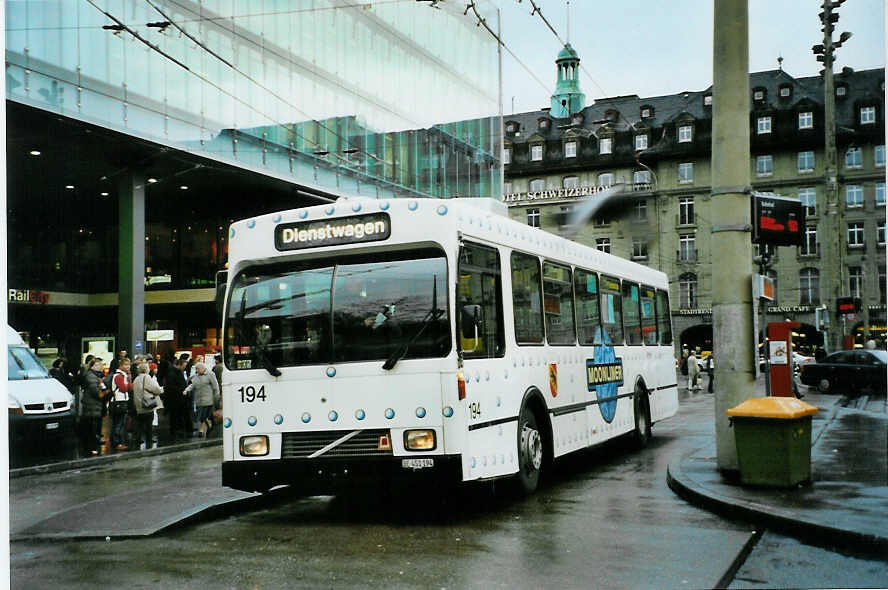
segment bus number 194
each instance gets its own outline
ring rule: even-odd
[[[265,385],[259,386],[258,392],[254,386],[250,385],[245,387],[241,387],[237,390],[240,394],[242,403],[251,403],[259,399],[266,401]]]

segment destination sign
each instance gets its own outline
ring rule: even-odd
[[[366,215],[281,224],[275,228],[275,248],[280,251],[285,251],[346,244],[380,241],[390,238],[391,229],[390,218],[386,212]]]

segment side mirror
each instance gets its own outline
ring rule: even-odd
[[[228,271],[225,270],[216,272],[215,303],[215,305],[217,316],[220,320],[219,326],[220,325],[224,307],[225,291],[226,293]]]
[[[461,315],[461,327],[462,337],[466,339],[477,339],[481,322],[481,305],[469,305],[462,306]]]

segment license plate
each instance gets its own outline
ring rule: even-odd
[[[55,422],[57,423],[48,423],[44,426],[46,430],[51,430],[59,428],[59,423]]]
[[[411,458],[409,459],[402,459],[402,467],[409,469],[418,469],[429,468],[434,467],[434,459],[430,458]]]

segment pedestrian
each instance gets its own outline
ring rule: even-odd
[[[83,378],[81,398],[81,412],[80,427],[83,456],[95,456],[99,454],[100,450],[102,419],[102,411],[104,403],[104,399],[108,392],[103,382],[103,362],[100,358],[91,359],[92,363],[83,374]]]
[[[707,360],[708,385],[708,393],[714,393],[714,355],[710,354]]]
[[[680,371],[683,376],[688,376],[688,366],[687,362],[689,354],[688,350],[685,348],[683,348],[682,351],[680,363]]]
[[[129,358],[123,357],[112,379],[111,417],[112,421],[111,432],[111,446],[116,451],[125,451],[130,448],[124,443],[126,420],[132,405],[131,395],[132,391],[132,379],[130,373],[131,362]]]
[[[180,357],[169,369],[165,380],[163,402],[169,421],[169,431],[171,442],[175,442],[181,438],[187,438],[191,432],[191,428],[188,424],[188,417],[187,398],[185,392],[187,385],[185,370],[186,360]]]
[[[110,372],[115,374],[122,360],[127,357],[127,352],[124,348],[118,351],[118,355],[111,361],[110,366]]]
[[[162,355],[158,364],[157,375],[159,385],[164,386],[166,377],[168,374],[171,368],[175,366],[175,358],[172,350],[168,350],[164,355]]]
[[[144,439],[146,449],[151,449],[153,445],[153,433],[152,429],[155,409],[157,405],[157,395],[163,394],[163,390],[149,373],[150,369],[148,363],[137,364],[137,375],[133,382],[133,401],[136,413],[135,436],[135,445],[139,447]]]
[[[68,367],[67,359],[63,358],[58,358],[53,362],[52,367],[49,372],[51,376],[61,383],[63,385],[72,393],[74,389],[74,377]]]
[[[212,366],[212,371],[217,380],[217,382],[221,390],[222,376],[223,369],[222,360],[222,355],[218,353],[215,357],[215,363],[213,367]]]
[[[215,375],[207,369],[205,364],[197,361],[194,366],[195,374],[191,376],[190,383],[186,390],[194,393],[194,398],[197,409],[197,419],[199,423],[199,435],[202,439],[213,426],[212,416],[215,405],[220,402],[221,396],[218,384]]]
[[[699,379],[700,369],[695,351],[690,351],[687,358],[688,374],[688,391],[699,391]]]

